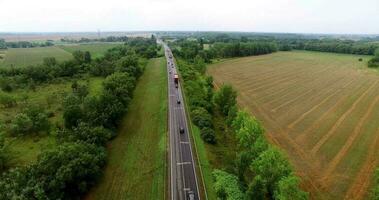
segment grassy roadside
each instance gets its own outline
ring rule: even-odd
[[[165,199],[166,183],[166,170],[167,166],[165,157],[167,141],[166,135],[167,129],[167,80],[165,62],[164,57],[150,60],[143,75],[138,82],[128,113],[125,117],[120,128],[118,137],[111,141],[108,147],[109,156],[107,165],[102,179],[96,187],[91,190],[86,199]]]

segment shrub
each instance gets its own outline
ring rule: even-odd
[[[16,100],[17,99],[12,96],[4,93],[0,93],[0,103],[3,107],[8,108],[14,107],[17,103]]]
[[[239,184],[239,181],[237,177],[224,171],[215,169],[212,173],[213,177],[215,181],[214,184],[214,188],[218,197],[218,199],[233,200],[245,200],[244,195]]]
[[[12,122],[11,126],[11,130],[12,134],[17,135],[24,135],[30,133],[33,129],[33,123],[31,119],[24,113],[20,113],[16,115],[14,120]]]
[[[214,130],[210,128],[206,127],[200,130],[201,138],[206,142],[211,144],[215,144],[216,143],[216,139]]]
[[[7,146],[5,144],[5,140],[3,135],[0,131],[0,171],[1,171],[5,168],[7,163],[9,159],[9,156]]]
[[[207,127],[207,128],[211,128],[213,127],[212,120],[212,116],[209,114],[207,110],[201,107],[196,107],[196,108],[192,110],[191,114],[193,123],[201,129]]]
[[[102,173],[102,168],[105,163],[106,154],[104,148],[89,144],[83,143],[65,143],[60,145],[56,148],[42,153],[36,163],[25,168],[12,170],[2,175],[0,179],[0,199],[77,199],[78,195],[83,195],[92,186]]]
[[[86,123],[80,122],[77,127],[75,127],[71,130],[66,129],[59,132],[58,135],[62,138],[68,141],[75,142],[80,141],[85,142],[90,144],[94,144],[100,146],[104,146],[109,139],[110,139],[111,135],[110,131],[100,126],[96,127],[93,127]]]
[[[222,85],[219,90],[215,93],[214,97],[214,101],[216,105],[221,112],[224,116],[228,116],[230,109],[236,105],[237,92],[235,91],[231,85]]]

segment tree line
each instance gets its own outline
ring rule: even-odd
[[[273,42],[227,42],[218,42],[211,45],[208,49],[204,49],[204,44],[203,46],[202,40],[189,40],[183,39],[172,43],[173,49],[173,53],[187,60],[193,61],[196,56],[200,56],[206,63],[210,63],[212,59],[221,58],[241,57],[246,56],[259,55],[271,53],[277,51],[278,49],[277,45]],[[174,48],[178,46],[180,48]]]
[[[84,194],[98,181],[102,174],[102,169],[106,163],[106,152],[105,145],[111,138],[116,136],[116,130],[131,101],[136,82],[143,72],[143,66],[138,60],[144,56],[136,53],[133,47],[125,45],[121,47],[110,50],[108,56],[101,58],[102,62],[108,61],[109,65],[96,66],[107,73],[101,74],[106,77],[103,83],[103,88],[100,94],[94,95],[89,95],[87,86],[74,81],[71,86],[72,92],[63,99],[63,111],[64,127],[59,127],[52,135],[56,137],[58,145],[54,149],[45,150],[41,153],[36,162],[25,167],[9,169],[0,176],[0,199],[77,199]],[[39,107],[23,111],[23,120],[14,119],[14,124],[21,125],[17,128],[12,126],[5,129],[13,130],[17,133],[27,134],[34,132],[49,130],[49,125],[46,121],[46,114]],[[0,167],[2,166],[3,148],[2,141],[0,136]],[[29,132],[23,132],[23,127],[27,127]],[[110,65],[114,66],[110,71],[106,68]],[[89,68],[95,67],[91,61]],[[86,58],[83,54],[80,58]]]
[[[53,41],[49,40],[44,42],[38,42],[20,41],[13,41],[7,42],[3,39],[0,38],[0,49],[15,48],[26,48],[41,47],[45,47],[52,46],[54,45]]]
[[[216,133],[214,129],[214,119],[216,115],[222,115],[225,123],[232,131],[233,136],[237,142],[237,150],[231,169],[214,169],[212,174],[214,179],[214,186],[218,199],[229,200],[260,199],[289,199],[302,200],[308,198],[308,194],[300,189],[299,184],[299,179],[295,176],[292,168],[287,159],[281,151],[269,144],[264,135],[264,130],[259,121],[245,111],[239,111],[236,99],[238,94],[231,85],[222,85],[217,91],[213,87],[213,78],[205,74],[206,68],[205,62],[199,50],[189,48],[198,48],[200,45],[193,42],[187,43],[186,41],[185,46],[180,46],[174,51],[183,83],[185,93],[189,104],[191,120],[200,130],[200,134],[203,140],[211,145],[217,143],[217,134],[228,134],[226,133]],[[192,59],[187,57],[190,54],[194,54],[197,53]]]
[[[211,46],[217,43],[235,44],[240,43],[270,43],[276,45],[277,50],[288,51],[292,49],[303,50],[327,52],[364,55],[374,55],[375,49],[379,48],[379,37],[370,37],[370,38],[361,36],[353,39],[346,36],[322,35],[312,34],[314,35],[300,34],[262,33],[234,33],[201,32],[197,33],[185,34],[183,33],[179,34],[177,41],[186,41],[189,37],[202,44],[209,44]]]
[[[107,36],[109,37],[97,38],[89,38],[83,37],[79,39],[61,38],[60,41],[66,43],[81,43],[98,42],[127,42],[129,38],[126,36]]]
[[[12,91],[13,89],[20,88],[33,87],[37,84],[58,82],[59,80],[75,77],[79,77],[85,74],[89,74],[95,76],[107,76],[113,73],[119,68],[123,68],[126,66],[132,66],[138,64],[138,57],[151,58],[157,56],[157,52],[158,46],[153,41],[153,39],[147,39],[139,38],[131,40],[124,45],[117,46],[109,50],[105,53],[104,57],[93,59],[88,51],[77,51],[73,52],[73,59],[67,61],[59,62],[53,57],[48,57],[44,59],[42,64],[25,67],[16,67],[0,68],[0,88],[4,91]],[[136,69],[129,68],[125,71],[132,70],[138,70]]]
[[[375,52],[374,57],[368,61],[368,67],[373,68],[378,68],[379,66],[379,47]]]

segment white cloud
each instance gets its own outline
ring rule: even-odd
[[[156,30],[199,30],[239,31],[292,32],[335,33],[379,33],[379,0],[373,0],[242,0],[118,0],[95,1],[91,0],[66,0],[62,1],[44,0],[0,0],[0,32],[16,31],[20,32],[61,31],[95,31],[99,29],[107,31]]]

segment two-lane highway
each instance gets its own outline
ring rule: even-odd
[[[166,44],[163,44],[167,61],[168,84],[169,106],[169,127],[170,149],[170,185],[171,193],[170,195],[172,200],[200,200],[198,183],[196,174],[195,167],[187,120],[180,83],[180,81],[176,84],[174,81],[174,77],[177,71],[171,50]]]

